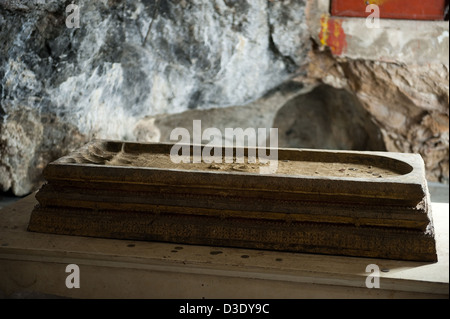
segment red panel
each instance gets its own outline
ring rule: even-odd
[[[370,4],[375,4],[379,6],[380,10],[380,18],[399,19],[430,20],[444,20],[445,0],[373,0],[369,1],[365,0],[332,0],[331,9],[331,14],[335,16],[360,17],[367,17],[371,12],[366,13],[366,6]]]

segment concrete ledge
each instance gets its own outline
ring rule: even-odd
[[[122,240],[116,240],[34,233],[26,231],[31,211],[37,203],[33,194],[0,211],[0,296],[4,298],[51,298],[55,296],[70,298],[270,298],[278,299],[307,298],[448,298],[449,287],[448,228],[448,204],[433,203],[432,208],[436,229],[437,247],[439,259],[437,263],[411,262],[390,260],[276,252],[272,251],[241,249]],[[68,275],[65,271],[68,264],[77,264],[80,269],[80,288],[67,289],[65,282]],[[370,263],[380,267],[380,288],[366,288],[366,281],[368,274],[365,269]]]
[[[366,23],[366,18],[351,18],[330,16],[330,1],[324,0],[311,0],[309,4],[309,16],[308,22],[311,34],[315,41],[324,48],[328,46],[335,55],[344,58],[371,60],[409,64],[416,64],[439,63],[449,67],[449,21],[430,21],[408,20],[380,19],[380,28],[367,28]],[[332,34],[327,34],[327,28],[333,28]]]

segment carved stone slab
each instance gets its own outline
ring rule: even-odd
[[[32,212],[28,231],[109,238],[160,241],[189,244],[213,245],[314,253],[424,261],[436,261],[434,233],[423,161],[420,155],[380,152],[329,151],[322,150],[278,149],[278,168],[275,174],[259,174],[259,168],[265,164],[258,161],[249,163],[247,156],[252,149],[244,148],[245,163],[174,163],[169,156],[173,144],[157,143],[136,143],[96,140],[48,165],[43,173],[47,182],[36,195],[39,204]]]

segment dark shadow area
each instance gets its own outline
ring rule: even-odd
[[[15,195],[14,194],[10,189],[9,191],[5,192],[0,192],[0,209],[1,209],[25,197],[25,196],[20,197]]]
[[[372,118],[355,96],[343,89],[338,89],[322,84],[306,94],[296,97],[285,104],[277,113],[274,120],[273,127],[279,129],[279,147],[348,150],[371,151],[386,151],[382,135],[376,124],[372,122]]]

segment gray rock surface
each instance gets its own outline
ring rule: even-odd
[[[64,9],[73,1],[12,1],[0,0],[0,186],[4,191],[11,189],[17,195],[26,194],[38,187],[43,167],[49,162],[92,138],[136,140],[135,126],[140,120],[149,116],[178,113],[191,109],[205,109],[246,104],[255,100],[293,76],[304,72],[309,45],[306,21],[304,17],[305,0],[294,0],[271,3],[265,0],[199,0],[121,1],[113,0],[93,1],[81,0],[73,2],[79,6],[80,28],[67,28],[66,21],[72,12]]]
[[[278,111],[293,99],[304,94],[311,89],[308,87],[304,87],[301,83],[291,82],[286,83],[271,91],[259,99],[244,106],[234,106],[222,108],[213,108],[206,110],[188,110],[184,112],[175,114],[150,116],[144,118],[138,122],[134,130],[134,134],[139,142],[146,142],[150,141],[159,142],[178,142],[178,140],[171,140],[170,136],[173,129],[178,127],[187,129],[193,143],[193,120],[201,120],[201,132],[210,127],[217,128],[220,132],[220,137],[224,146],[226,141],[225,132],[225,128],[241,128],[244,130],[248,128],[254,128],[256,133],[258,128],[265,128],[268,134],[269,128],[274,127],[274,121]],[[209,143],[211,140],[205,140],[201,143]],[[281,127],[286,126],[281,123]]]

